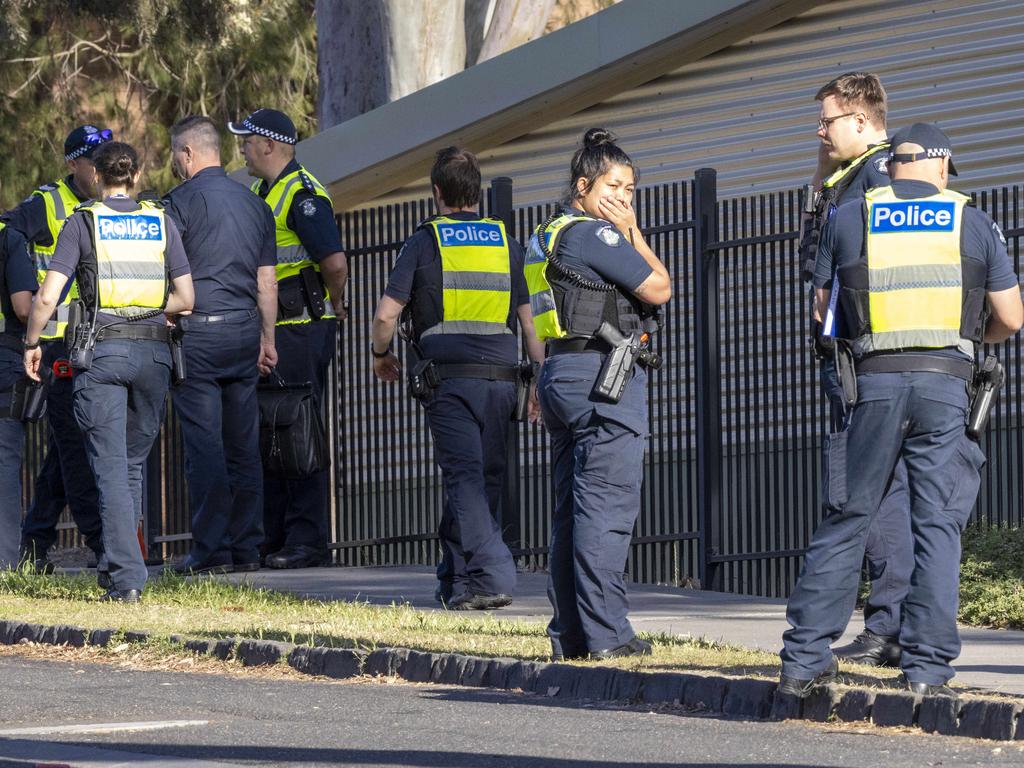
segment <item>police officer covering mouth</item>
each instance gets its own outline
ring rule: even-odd
[[[190,311],[194,298],[188,263],[176,227],[155,204],[138,204],[131,196],[141,174],[136,150],[122,142],[107,142],[93,155],[101,199],[78,207],[62,228],[44,281],[36,296],[25,337],[24,367],[28,375],[38,381],[41,357],[39,337],[71,278],[78,281],[84,318],[72,327],[71,359],[74,365],[74,414],[85,438],[89,462],[97,482],[105,552],[112,586],[102,600],[137,602],[148,576],[136,535],[142,510],[142,468],[160,429],[172,365],[167,318]]]
[[[275,329],[277,306],[275,223],[269,207],[243,186],[228,178],[220,162],[220,133],[210,117],[190,116],[178,121],[170,130],[172,165],[183,182],[168,194],[165,211],[178,227],[191,268],[196,303],[192,315],[180,322],[187,329],[182,338],[187,375],[172,391],[175,410],[182,429],[191,513],[192,548],[188,557],[174,568],[180,573],[258,570],[263,533],[263,476],[259,445],[259,419],[257,399],[258,364],[269,368],[276,364]]]
[[[444,484],[444,508],[438,531],[442,551],[436,596],[450,610],[478,610],[499,608],[510,604],[516,583],[516,567],[496,519],[506,470],[506,443],[520,374],[515,326],[519,319],[531,358],[541,363],[544,349],[534,334],[521,247],[509,237],[501,220],[480,217],[478,210],[482,176],[476,158],[466,150],[450,147],[438,151],[431,175],[437,215],[423,222],[402,247],[373,320],[372,345],[375,376],[384,382],[396,381],[400,373],[399,361],[390,348],[399,317],[405,309],[411,323],[411,341],[417,360],[409,387],[424,406]]]
[[[84,440],[73,415],[71,371],[63,341],[70,302],[77,296],[77,285],[72,281],[61,298],[54,316],[43,329],[43,365],[49,373],[50,384],[47,389],[47,454],[35,480],[33,499],[25,517],[21,543],[22,557],[42,573],[53,569],[45,554],[57,540],[56,525],[67,506],[80,533],[97,558],[101,585],[107,586],[96,484],[88,464]],[[113,138],[112,131],[84,124],[72,130],[65,139],[63,157],[68,173],[65,177],[39,187],[25,200],[2,217],[10,227],[21,232],[29,242],[36,265],[38,282],[42,282],[55,249],[58,234],[75,207],[96,195],[96,176],[92,156],[96,149]]]
[[[915,559],[899,635],[903,687],[920,694],[955,696],[945,684],[954,674],[951,663],[961,651],[956,622],[959,592],[960,535],[974,507],[985,457],[977,443],[967,436],[969,383],[975,376],[974,360],[981,342],[999,343],[1019,331],[1024,318],[1020,292],[999,227],[964,196],[947,189],[949,174],[955,174],[949,138],[935,125],[915,124],[893,135],[889,168],[892,182],[840,207],[826,225],[818,251],[813,282],[819,311],[823,314],[837,292],[837,350],[842,361],[852,358],[855,372],[844,389],[850,407],[843,430],[827,437],[823,520],[816,530],[787,608],[788,631],[783,635],[781,694],[805,697],[814,685],[835,678],[837,666],[828,645],[843,633],[855,603],[865,539],[901,456],[907,468]]]
[[[647,372],[629,356],[622,389],[611,399],[595,387],[614,351],[609,339],[621,339],[638,348],[650,328],[644,318],[651,305],[664,305],[673,294],[668,271],[642,237],[632,205],[637,176],[634,164],[607,130],[590,129],[571,161],[569,190],[561,210],[537,229],[528,246],[526,272],[537,337],[547,342],[547,358],[539,378],[538,393],[545,426],[550,433],[555,494],[549,561],[550,575],[548,593],[555,612],[548,628],[554,658],[603,658],[651,653],[650,644],[637,638],[629,621],[624,569],[633,528],[639,511],[644,451],[648,431]]]
[[[229,131],[243,138],[242,150],[249,173],[258,179],[251,189],[269,204],[275,221],[278,297],[276,337],[277,375],[290,385],[311,382],[318,407],[324,403],[327,372],[336,350],[337,322],[348,316],[345,291],[348,269],[329,194],[316,178],[295,160],[296,129],[291,119],[280,111],[263,108],[237,123],[228,123]],[[328,564],[328,513],[330,502],[329,467],[302,478],[291,479],[264,472],[264,550],[266,565],[275,568],[296,568]],[[260,372],[269,374],[271,365],[264,359]]]

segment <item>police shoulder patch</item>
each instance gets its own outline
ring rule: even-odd
[[[888,175],[889,171],[888,170],[889,161],[887,157],[880,157],[875,162],[875,166],[877,170],[881,173]]]
[[[1004,246],[1008,245],[1006,239],[1002,231],[997,222],[993,221],[991,226],[995,234],[1002,244]]]
[[[308,217],[313,217],[316,213],[316,205],[313,199],[307,198],[301,202],[299,207],[301,212]]]
[[[607,245],[615,248],[621,244],[621,237],[617,230],[610,226],[602,226],[594,234]]]

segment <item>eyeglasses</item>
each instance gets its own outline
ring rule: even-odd
[[[86,134],[84,138],[84,144],[88,146],[98,145],[112,140],[113,136],[112,130],[108,129],[103,129],[93,133]]]
[[[821,119],[817,121],[818,130],[828,131],[831,125],[836,121],[843,118],[860,114],[857,112],[852,112]]]

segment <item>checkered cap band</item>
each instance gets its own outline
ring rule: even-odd
[[[296,143],[296,139],[259,126],[253,123],[247,118],[242,121],[242,125],[247,129],[253,133],[280,142],[292,145]]]
[[[84,155],[94,148],[94,146],[83,145],[72,152],[64,156],[65,160],[74,160]]]

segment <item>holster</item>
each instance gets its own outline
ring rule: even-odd
[[[320,320],[326,314],[326,294],[319,271],[312,267],[305,267],[298,274],[278,281],[278,320],[286,320],[299,317],[306,311],[313,320]]]
[[[46,398],[50,378],[49,371],[41,368],[40,373],[40,381],[35,381],[26,375],[14,382],[9,410],[10,418],[24,422],[32,423],[37,422],[46,414]]]
[[[90,369],[97,340],[93,319],[83,300],[73,300],[69,307],[69,319],[67,328],[65,332],[65,343],[68,350],[68,359],[72,368],[81,371]]]
[[[440,385],[440,377],[432,359],[422,359],[410,368],[407,381],[409,395],[421,403],[427,402],[433,392]]]
[[[835,354],[834,361],[837,377],[842,388],[845,402],[848,408],[854,406],[858,400],[856,373],[853,354],[848,344],[841,340],[836,339],[834,343]]]
[[[183,338],[185,334],[184,318],[178,318],[173,329],[170,331],[169,343],[172,361],[172,385],[177,386],[184,382],[187,377],[187,371],[185,355],[183,347]]]
[[[526,362],[521,362],[518,367],[518,371],[519,375],[516,381],[516,405],[512,420],[518,422],[525,422],[528,420],[529,410],[530,389],[534,378],[534,368],[532,363]]]
[[[311,318],[315,321],[320,320],[326,312],[326,296],[320,273],[311,266],[301,269],[299,275],[302,282],[307,307]]]

